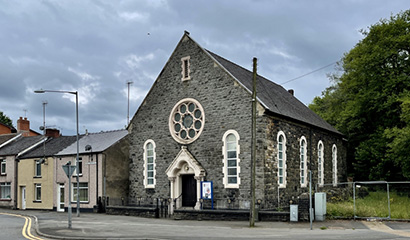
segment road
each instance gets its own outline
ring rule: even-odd
[[[9,211],[3,215],[0,211],[0,239],[27,239],[34,240],[46,239],[42,237],[30,237],[29,231],[21,231],[25,228],[30,229],[27,224],[28,218],[21,218],[25,216],[37,216],[40,234],[52,239],[57,236],[67,239],[72,238],[83,239],[87,238],[102,239],[122,239],[189,240],[193,239],[197,240],[222,239],[242,240],[293,239],[307,240],[326,239],[342,239],[357,240],[361,239],[378,240],[410,239],[410,224],[406,222],[377,222],[345,220],[333,220],[313,223],[313,230],[310,230],[308,222],[257,222],[255,228],[249,228],[249,223],[245,221],[195,221],[145,218],[119,215],[112,215],[88,213],[84,213],[79,217],[73,217],[72,229],[68,229],[67,222],[67,214],[50,211]],[[21,235],[26,233],[26,237]]]
[[[38,237],[31,233],[34,232],[32,228],[33,223],[31,218],[16,214],[0,213],[0,239],[10,239],[21,240],[25,239],[34,240],[38,240],[45,239]]]

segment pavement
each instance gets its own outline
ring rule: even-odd
[[[14,210],[0,209],[1,212],[30,216],[35,219],[35,230],[39,236],[49,239],[162,239],[286,239],[393,239],[410,238],[410,222],[392,222],[341,220],[328,220],[321,222],[313,222],[311,231],[309,222],[256,222],[254,228],[249,228],[249,221],[207,221],[160,219],[145,218],[130,216],[124,216],[93,213],[81,213],[78,218],[74,210],[72,216],[72,228],[68,230],[68,214],[51,211],[29,210]]]

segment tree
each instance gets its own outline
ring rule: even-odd
[[[13,127],[12,122],[12,121],[8,116],[4,115],[2,111],[0,111],[0,122],[10,127]]]
[[[309,107],[347,136],[348,140],[348,171],[358,180],[378,180],[383,179],[396,180],[410,178],[410,165],[407,169],[403,167],[408,165],[410,155],[404,144],[409,146],[410,126],[407,108],[410,84],[410,9],[392,17],[388,20],[384,19],[369,27],[367,31],[361,31],[364,37],[354,48],[344,55],[339,64],[343,72],[340,76],[332,75],[334,84],[323,92],[321,97],[316,97]]]

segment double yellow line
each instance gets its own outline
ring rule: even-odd
[[[44,239],[35,236],[31,234],[31,227],[32,221],[30,217],[28,217],[21,215],[5,213],[0,213],[0,215],[6,215],[18,217],[23,218],[25,219],[25,223],[22,230],[22,234],[26,239],[33,240],[42,240]]]

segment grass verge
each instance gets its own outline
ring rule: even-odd
[[[380,192],[369,192],[369,195],[363,198],[356,199],[356,217],[379,217],[383,218],[389,216],[387,194],[388,193],[379,191]],[[410,198],[406,196],[401,196],[394,192],[390,192],[390,199],[391,219],[410,219]],[[342,217],[345,218],[354,218],[354,208],[353,199],[349,199],[348,201],[334,202],[335,203],[329,202],[327,204],[327,216],[330,218]]]

